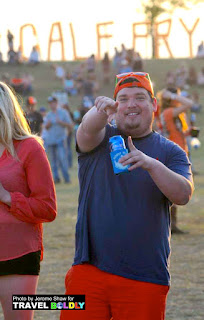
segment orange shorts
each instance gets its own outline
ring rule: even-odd
[[[165,310],[167,294],[170,287],[151,283],[133,280],[105,272],[89,264],[84,264],[71,267],[66,276],[65,281],[66,290],[65,294],[70,295],[74,295],[85,294],[85,310],[62,310],[61,313],[60,320],[142,320],[165,320]]]

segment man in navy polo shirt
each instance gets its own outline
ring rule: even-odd
[[[85,115],[77,132],[77,145],[79,168],[79,177],[80,189],[78,215],[76,230],[76,249],[73,267],[68,271],[65,282],[66,286],[66,294],[86,294],[86,310],[79,312],[69,310],[61,312],[61,320],[86,320],[90,319],[99,320],[110,320],[113,316],[113,320],[164,320],[166,300],[170,282],[169,267],[170,243],[170,206],[174,203],[178,205],[185,205],[191,197],[193,190],[193,183],[190,164],[185,152],[177,145],[152,130],[153,115],[157,108],[157,104],[148,73],[132,72],[116,76],[116,83],[113,100],[107,97],[101,96],[96,99],[94,107]],[[118,175],[114,174],[110,156],[109,138],[116,135],[122,135],[130,152],[119,161],[123,166],[130,164],[129,172]],[[110,116],[115,120],[116,126],[109,125],[108,120]]]

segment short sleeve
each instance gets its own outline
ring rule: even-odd
[[[187,155],[185,151],[176,144],[172,144],[174,145],[170,148],[169,149],[167,159],[165,165],[171,170],[183,176],[191,182],[193,182],[192,172],[191,168],[191,164]]]

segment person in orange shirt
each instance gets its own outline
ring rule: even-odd
[[[0,244],[0,302],[2,306],[5,319],[14,320],[24,320],[33,319],[33,310],[12,310],[12,294],[18,294],[22,295],[29,294],[35,294],[39,277],[40,267],[40,262],[43,256],[42,223],[53,221],[56,216],[56,196],[50,166],[40,137],[31,134],[29,127],[22,110],[15,96],[10,88],[4,83],[0,81]]]
[[[162,133],[165,137],[179,145],[188,155],[188,148],[187,143],[186,136],[191,129],[188,125],[188,122],[186,112],[189,109],[193,106],[193,101],[190,99],[180,95],[180,91],[175,88],[169,88],[165,89],[158,93],[158,99],[160,107],[160,126]],[[172,234],[174,233],[178,234],[185,233],[177,227],[177,207],[174,203],[171,207],[171,230]]]

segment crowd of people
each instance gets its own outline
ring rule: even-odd
[[[4,169],[0,169],[0,211],[4,214],[0,224],[10,224],[11,239],[18,244],[8,251],[2,250],[0,258],[0,299],[5,316],[15,320],[8,301],[14,286],[18,287],[21,294],[35,294],[38,280],[43,251],[42,238],[42,223],[54,220],[56,213],[56,200],[54,184],[61,183],[62,178],[65,184],[71,184],[70,169],[73,164],[73,144],[75,140],[79,166],[79,178],[80,190],[76,236],[76,251],[72,268],[68,272],[66,278],[66,293],[87,294],[87,308],[83,315],[73,311],[61,313],[61,320],[72,319],[130,319],[137,317],[142,320],[164,320],[166,300],[169,289],[170,277],[169,272],[170,234],[184,234],[177,224],[177,205],[185,205],[189,200],[193,191],[193,180],[192,175],[197,173],[193,165],[191,171],[191,140],[198,137],[199,130],[196,126],[196,114],[202,110],[197,91],[191,91],[191,86],[199,85],[196,71],[192,66],[188,71],[183,64],[176,70],[170,70],[166,76],[166,85],[156,94],[148,73],[144,72],[144,63],[139,53],[128,49],[122,44],[120,52],[115,47],[115,55],[111,61],[107,52],[100,63],[100,78],[97,78],[97,65],[93,54],[71,71],[58,64],[51,65],[61,89],[51,92],[46,101],[46,106],[38,106],[38,98],[33,95],[33,84],[35,80],[32,74],[16,75],[12,78],[4,74],[0,83],[0,161],[4,161]],[[109,139],[119,134],[130,151],[117,162],[119,166],[129,166],[128,174],[114,175],[110,158]],[[100,83],[104,82],[104,88],[111,83],[113,73],[117,74],[115,81],[114,99],[104,96],[97,97]],[[81,101],[80,108],[72,110],[69,101],[70,96],[79,96]],[[125,314],[118,293],[122,291],[128,298],[128,307]],[[10,87],[23,96],[25,102],[23,112]],[[6,234],[1,233],[1,239],[10,249],[11,243]],[[25,238],[30,231],[31,241],[26,242]],[[10,35],[9,45],[12,49],[13,36]],[[23,234],[22,240],[17,233]],[[17,161],[18,157],[24,165]],[[15,168],[8,172],[9,167]],[[8,288],[4,292],[1,288]]]
[[[62,130],[66,136],[66,158],[68,165],[68,171],[72,164],[72,148],[73,138],[82,119],[89,109],[93,107],[99,90],[99,83],[103,82],[104,86],[111,84],[112,80],[112,73],[116,74],[135,71],[142,72],[144,67],[144,63],[139,53],[131,49],[126,49],[123,43],[120,51],[115,47],[115,54],[112,60],[109,57],[108,53],[105,53],[100,66],[100,75],[98,79],[97,77],[95,56],[93,54],[84,61],[77,65],[74,70],[68,70],[64,65],[54,64],[51,66],[54,72],[55,79],[59,80],[61,90],[55,91],[53,97],[56,98],[56,108],[63,108],[68,115],[69,120],[67,126],[64,126]],[[32,73],[25,72],[21,74],[17,73],[10,77],[8,73],[4,73],[1,80],[13,88],[15,92],[25,97],[25,109],[32,132],[42,135],[46,149],[49,153],[52,148],[48,148],[51,131],[46,124],[47,114],[50,118],[50,102],[47,107],[43,107],[39,110],[36,97],[32,96],[33,90],[33,85],[35,81]],[[202,108],[196,87],[202,84],[201,77],[203,70],[197,72],[193,65],[189,69],[183,64],[175,70],[169,70],[166,75],[166,84],[164,89],[169,89],[175,91],[179,90],[179,95],[185,98],[192,100],[192,107],[187,109],[186,116],[185,136],[188,143],[188,153],[190,157],[191,143],[190,128],[196,126],[196,114],[200,112]],[[66,182],[70,181],[69,173],[66,175],[62,161],[56,160],[56,154],[54,157],[53,152],[49,159],[52,159],[52,165],[55,183],[59,183],[60,179],[57,167],[61,166],[64,179]],[[161,133],[167,135],[162,125],[161,116],[161,107],[162,101],[160,92],[157,93],[158,99],[159,109],[156,114],[154,127]],[[80,96],[81,104],[77,109],[73,110],[69,105],[69,96]],[[13,47],[12,36],[9,32],[9,48]],[[193,171],[195,175],[197,172],[193,165]],[[193,86],[194,90],[188,90]],[[54,125],[61,126],[59,123]],[[114,123],[114,119],[110,120]]]
[[[30,53],[29,57],[26,57],[23,55],[22,48],[20,45],[17,50],[15,49],[14,42],[14,35],[10,32],[12,31],[8,30],[7,35],[8,46],[7,57],[6,62],[3,58],[2,52],[0,50],[0,65],[6,63],[7,63],[10,65],[16,65],[27,64],[33,66],[39,64],[41,60],[40,55],[40,51],[38,45],[33,46]]]
[[[192,86],[204,86],[204,67],[202,67],[198,72],[194,66],[189,67],[189,70],[183,63],[178,69],[174,70],[169,70],[166,75],[166,85],[172,86],[173,85],[180,88],[182,90],[188,89]]]
[[[25,72],[16,72],[16,73],[12,75],[7,72],[4,72],[1,77],[1,81],[5,83],[14,89],[15,92],[20,95],[25,97],[33,93],[33,84],[34,78],[32,74],[33,73]]]
[[[66,136],[66,158],[68,165],[68,171],[72,164],[72,143],[77,129],[83,117],[93,106],[100,87],[98,83],[102,83],[105,87],[113,82],[112,75],[113,73],[117,74],[136,71],[142,72],[144,68],[144,63],[139,53],[131,49],[126,49],[123,43],[120,51],[115,47],[115,54],[111,60],[107,52],[104,55],[99,66],[100,72],[96,73],[96,63],[94,54],[90,55],[86,60],[77,65],[75,69],[71,70],[67,69],[66,65],[53,64],[51,67],[54,72],[55,77],[59,82],[61,89],[54,92],[53,96],[56,101],[56,108],[64,109],[69,118],[67,126],[64,126],[62,130]],[[45,147],[48,152],[52,149],[48,147],[49,136],[52,131],[46,123],[47,116],[50,117],[50,102],[47,107],[43,107],[38,110],[37,101],[36,97],[32,96],[35,80],[32,73],[25,72],[21,74],[17,73],[10,77],[8,73],[4,73],[1,80],[13,88],[15,92],[25,97],[25,111],[33,133],[43,136]],[[192,106],[186,112],[187,122],[185,129],[186,140],[188,141],[188,150],[189,157],[191,148],[190,139],[190,128],[196,126],[196,114],[201,111],[202,106],[199,100],[199,96],[196,90],[196,85],[201,85],[203,70],[197,72],[193,65],[189,69],[183,64],[175,70],[169,70],[166,75],[166,84],[164,89],[173,89],[173,92],[179,90],[181,96],[192,100]],[[63,173],[63,177],[66,182],[70,181],[69,177],[69,173],[66,175],[62,161],[56,160],[56,156],[51,156],[53,165],[52,166],[55,178],[55,183],[59,183],[60,179],[57,168],[59,165]],[[161,133],[166,135],[162,126],[161,115],[161,95],[158,91],[158,99],[159,109],[156,114],[154,127]],[[69,96],[80,96],[81,105],[73,111],[69,104]],[[9,49],[13,49],[13,41],[12,34],[8,32]],[[189,89],[193,86],[195,89],[189,93]],[[194,175],[197,173],[193,166]],[[58,122],[56,125],[62,127]],[[110,120],[114,123],[114,119]]]

